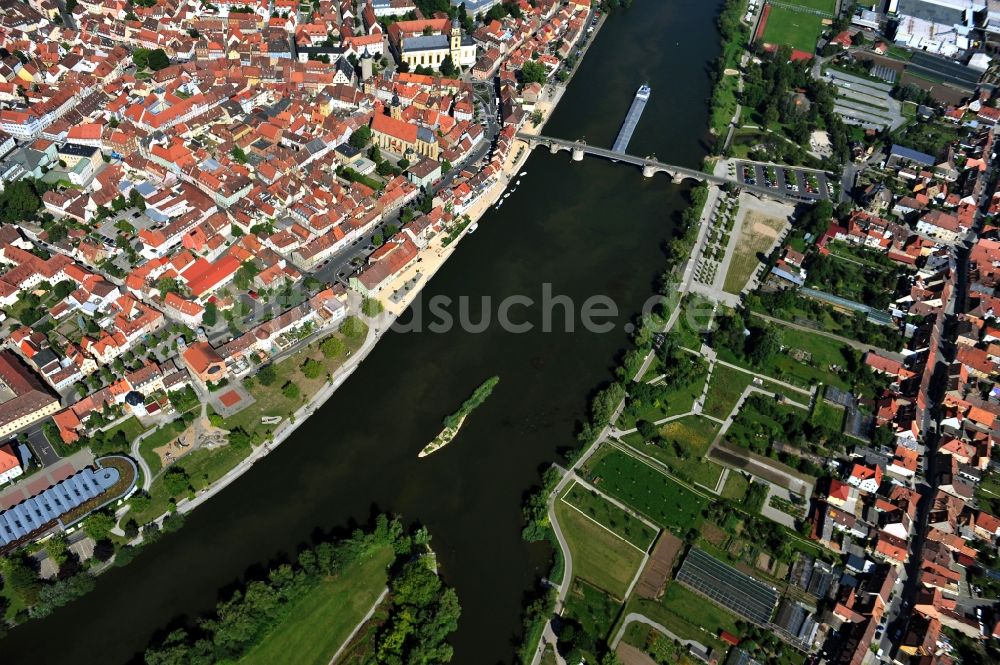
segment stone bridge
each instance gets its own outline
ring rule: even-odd
[[[585,155],[600,157],[616,162],[628,163],[641,168],[643,176],[650,177],[662,172],[669,175],[673,183],[680,184],[687,179],[719,185],[728,184],[761,197],[799,203],[812,203],[822,197],[762,186],[746,184],[733,178],[718,176],[690,168],[660,162],[652,158],[645,158],[590,145],[582,141],[571,141],[544,136],[524,133],[518,133],[515,137],[528,144],[531,149],[538,147],[547,147],[553,155],[563,151],[571,152],[572,161],[582,161]]]

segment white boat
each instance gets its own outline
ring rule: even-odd
[[[509,197],[511,193],[509,192],[508,192],[503,195],[503,199],[507,199]]]
[[[496,204],[495,208],[498,209],[500,208],[503,202],[503,200],[501,200]]]
[[[518,180],[515,182],[515,186],[519,186],[520,184],[520,180]]]
[[[478,222],[473,222],[468,228],[467,233],[470,234],[474,233],[477,230],[478,226]]]
[[[523,177],[527,175],[527,171],[524,171],[519,174],[520,177]]]

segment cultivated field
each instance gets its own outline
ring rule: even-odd
[[[646,550],[656,537],[657,531],[608,501],[601,495],[588,489],[580,484],[574,482],[562,495],[561,500],[576,508],[585,515],[596,521],[620,537],[642,550]]]
[[[643,553],[630,543],[620,538],[573,507],[558,500],[555,504],[556,517],[572,553],[574,575],[619,598],[623,598],[642,561]]]
[[[701,520],[701,512],[708,500],[683,487],[649,465],[616,449],[612,449],[590,465],[593,483],[605,492],[615,497],[660,525],[683,531],[698,525]]]

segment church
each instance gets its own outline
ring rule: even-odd
[[[474,66],[477,59],[477,46],[471,37],[464,34],[458,21],[443,18],[423,20],[401,21],[391,24],[389,28],[389,39],[398,60],[407,64],[411,70],[419,66],[439,69],[445,58],[451,56],[454,66],[466,68]]]

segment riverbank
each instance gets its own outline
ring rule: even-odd
[[[178,616],[208,613],[218,600],[217,594],[280,553],[294,553],[317,532],[337,533],[347,525],[367,523],[373,508],[421,521],[433,534],[445,576],[462,597],[463,617],[453,639],[456,665],[511,661],[511,642],[521,631],[522,600],[552,556],[548,545],[522,543],[520,506],[524,489],[538,482],[538,471],[574,444],[574,427],[585,415],[585,394],[608,377],[608,365],[624,343],[623,327],[648,298],[650,277],[663,270],[662,242],[671,237],[688,189],[637,177],[635,170],[594,158],[577,163],[536,150],[516,193],[481,219],[479,228],[399,322],[434,317],[429,301],[490,298],[494,304],[519,293],[538,298],[542,285],[578,304],[598,293],[614,298],[619,312],[612,332],[541,328],[543,308],[527,308],[517,314],[535,325],[528,332],[514,334],[495,324],[472,332],[464,326],[381,336],[378,353],[371,354],[326,404],[265,460],[187,516],[183,528],[151,544],[131,564],[108,570],[92,593],[43,620],[31,621],[9,633],[2,644],[10,661],[46,664],[100,654],[110,663],[125,663],[147,646],[149,636]],[[654,95],[646,112],[664,122],[641,122],[634,138],[639,149],[674,163],[696,167],[703,155],[708,85],[703,66],[718,55],[713,25],[717,6],[694,4],[681,13],[668,3],[640,2],[608,19],[543,133],[610,146],[637,86],[644,81],[673,94]],[[447,453],[417,460],[417,451],[441,429],[439,409],[421,408],[427,404],[456,405],[469,395],[469,379],[493,374],[500,358],[505,389],[495,391],[489,406],[465,423],[461,436],[475,438],[475,446],[452,445]],[[59,649],[38,649],[52,633],[62,636]],[[114,625],[114,632],[92,630],[94,625]],[[670,34],[670,48],[650,48],[661,43]],[[301,406],[301,400],[283,410],[286,415]]]
[[[442,236],[419,253],[417,259],[391,281],[377,296],[384,311],[376,317],[361,317],[368,326],[368,333],[362,346],[339,368],[332,374],[330,382],[278,426],[270,441],[260,445],[223,476],[192,499],[183,499],[177,503],[176,512],[187,514],[220,492],[251,469],[255,464],[281,445],[319,409],[324,406],[342,384],[347,380],[374,349],[384,330],[388,330],[407,311],[429,282],[456,250],[468,233],[466,230],[448,245],[442,245]],[[507,156],[502,173],[493,184],[465,213],[473,223],[478,223],[489,209],[500,201],[510,182],[523,169],[531,154],[530,148],[523,141],[515,141]],[[529,125],[523,129],[527,133],[540,133],[554,111],[608,17],[603,13],[583,49],[567,81],[554,84],[541,122],[536,126]],[[350,296],[349,310],[361,313],[361,297],[355,294]],[[404,295],[393,302],[392,295],[410,284]],[[165,513],[156,520],[159,524],[170,513]]]
[[[388,323],[387,328],[412,305],[423,289],[451,256],[470,231],[466,230],[448,245],[442,245],[440,237],[434,240],[418,255],[418,259],[412,262],[385,287],[378,298],[382,304],[384,311],[392,315],[392,320]],[[511,181],[519,177],[531,154],[531,150],[527,143],[516,138],[512,143],[501,172],[491,186],[463,213],[471,219],[470,225],[478,224],[485,214],[501,200]],[[560,101],[607,18],[607,14],[602,14],[587,42],[581,49],[581,53],[573,70],[565,82],[547,83],[544,89],[549,93],[535,105],[537,110],[542,112],[542,120],[535,126],[529,118],[519,131],[529,134],[540,134]],[[393,300],[392,293],[404,292],[397,300]]]

